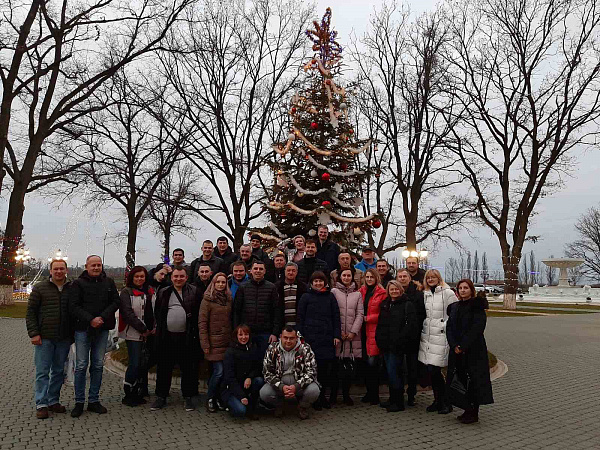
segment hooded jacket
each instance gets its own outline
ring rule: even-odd
[[[70,313],[73,320],[73,328],[77,331],[85,331],[91,328],[90,322],[96,317],[102,317],[104,324],[98,329],[103,330],[111,330],[115,328],[116,322],[115,314],[120,304],[119,294],[113,279],[106,276],[104,271],[97,277],[91,277],[86,270],[71,285],[68,296]]]
[[[297,332],[298,340],[296,347],[294,349],[294,366],[293,371],[296,382],[296,389],[303,389],[312,383],[317,381],[317,365],[315,355],[310,345],[305,342],[300,332]],[[263,374],[265,382],[271,385],[277,390],[282,391],[283,385],[281,381],[284,373],[284,361],[283,352],[285,351],[279,340],[270,344],[265,354],[263,361]]]
[[[352,341],[342,341],[336,348],[336,356],[339,357],[343,347],[343,352],[342,357],[351,357],[350,346],[352,344],[352,355],[356,358],[362,358],[361,328],[363,324],[364,314],[364,309],[362,296],[358,290],[356,290],[356,286],[354,282],[348,287],[338,281],[335,288],[331,290],[337,300],[340,312],[341,328],[341,333],[354,333],[355,335]]]
[[[208,293],[205,293],[201,304],[198,324],[199,328],[201,346],[205,353],[205,359],[209,361],[222,361],[231,341],[231,331],[232,333],[231,320],[232,300],[229,294],[225,294],[223,298],[213,297],[209,296]]]
[[[68,306],[69,298],[68,299],[71,282],[67,281],[63,286],[62,292],[50,279],[48,279],[35,284],[29,297],[26,316],[26,327],[30,338],[39,335],[43,339],[63,340],[68,339],[72,339]]]
[[[449,345],[446,336],[446,328],[448,316],[447,311],[449,305],[457,301],[456,294],[448,287],[437,286],[433,292],[429,289],[424,290],[424,299],[426,314],[421,334],[418,358],[423,364],[441,367],[447,366],[448,362]]]
[[[374,258],[374,260],[372,264],[367,263],[365,260],[362,260],[353,267],[357,270],[363,271],[361,272],[365,273],[367,269],[376,269],[377,259],[378,258]]]
[[[232,275],[228,280],[228,285],[230,289],[232,296],[232,298],[235,298],[235,296],[239,287],[243,284],[244,284],[250,279],[248,274],[245,274],[245,275],[241,282],[238,283]]]

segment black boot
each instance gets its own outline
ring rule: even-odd
[[[447,400],[444,399],[440,401],[440,407],[438,411],[438,414],[447,414],[453,411],[453,407],[452,406]]]
[[[138,406],[135,395],[132,391],[132,387],[128,384],[124,384],[124,388],[125,396],[122,400],[122,404],[132,407]]]
[[[440,406],[438,402],[438,396],[439,396],[438,392],[436,388],[433,388],[434,400],[434,402],[429,406],[426,409],[427,412],[435,412],[439,411]]]
[[[463,418],[462,419],[458,419],[464,424],[470,424],[478,422],[478,416],[479,406],[474,406],[474,407],[470,409],[465,411],[465,413],[461,416],[459,416]]]
[[[410,406],[415,406],[415,397],[417,389],[416,390],[416,385],[409,385],[408,389],[407,390],[407,405]]]
[[[332,387],[329,399],[329,403],[332,405],[336,405],[337,403],[338,391],[337,387]]]
[[[403,391],[399,389],[390,389],[390,405],[386,408],[387,412],[399,412],[405,410],[404,405],[404,398]]]

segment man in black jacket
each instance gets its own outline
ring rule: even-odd
[[[96,255],[90,255],[86,260],[85,269],[79,278],[72,283],[69,292],[69,307],[75,331],[76,358],[74,380],[76,406],[71,412],[71,417],[79,417],[83,412],[85,399],[86,379],[86,371],[90,363],[90,386],[88,396],[88,411],[104,414],[108,410],[99,402],[99,394],[102,382],[103,364],[108,338],[108,332],[114,328],[116,324],[115,314],[120,304],[119,295],[114,281],[105,275],[101,258]]]
[[[217,248],[215,251],[215,256],[223,260],[225,272],[227,275],[231,274],[231,264],[239,259],[239,255],[233,252],[232,248],[228,244],[228,239],[224,236],[220,236],[217,240]]]
[[[313,273],[317,271],[322,271],[325,275],[327,279],[329,279],[330,273],[326,262],[316,257],[317,247],[315,240],[311,239],[306,239],[305,256],[298,264],[298,280],[306,284],[307,284]]]
[[[29,337],[34,346],[36,418],[41,419],[48,418],[48,412],[65,413],[67,409],[59,403],[60,392],[64,378],[64,366],[73,339],[68,316],[68,295],[70,284],[66,279],[67,271],[66,260],[51,260],[50,267],[50,279],[36,283],[29,297],[26,318],[26,325]]]
[[[238,288],[234,301],[233,322],[234,327],[243,324],[250,326],[254,340],[262,353],[264,353],[270,342],[275,342],[282,328],[283,313],[276,286],[265,279],[265,264],[261,261],[254,261],[251,271],[251,279]]]
[[[276,281],[275,266],[273,261],[265,251],[261,248],[262,238],[257,234],[252,234],[250,243],[252,250],[252,254],[256,259],[264,262],[266,271],[265,275],[265,279],[273,283]]]
[[[197,277],[196,281],[192,283],[197,289],[199,298],[202,298],[211,281],[214,274],[209,263],[203,260],[197,267]]]
[[[284,253],[280,252],[274,256],[273,260],[275,268],[275,283],[276,283],[284,279],[285,275],[285,268],[287,261]]]
[[[329,240],[329,231],[327,225],[318,225],[318,237],[316,257],[324,261],[328,267],[326,274],[328,278],[331,271],[339,268],[338,261],[338,257],[340,253],[340,248],[338,244]]]
[[[288,262],[285,267],[285,274],[284,278],[276,283],[279,298],[283,306],[283,326],[296,326],[297,309],[298,303],[303,294],[307,291],[307,285],[301,281],[297,280],[298,270],[297,264],[293,262]]]
[[[419,258],[411,256],[406,259],[406,267],[413,281],[419,282],[422,286],[426,271],[419,267]]]
[[[387,284],[394,278],[391,273],[389,263],[384,259],[379,259],[376,263],[376,269],[381,279],[381,283],[384,288],[387,288]]]
[[[195,283],[198,278],[198,271],[200,263],[208,263],[213,274],[216,274],[220,272],[226,273],[225,265],[222,259],[215,256],[213,244],[211,240],[204,240],[202,247],[202,256],[199,257],[192,261],[189,275],[191,283]]]
[[[182,248],[175,248],[172,253],[172,260],[170,264],[166,262],[160,263],[156,267],[151,269],[149,273],[149,278],[152,279],[154,278],[157,272],[164,269],[166,272],[166,276],[163,282],[167,285],[171,284],[170,283],[170,276],[173,267],[177,266],[184,267],[189,272],[190,268],[185,262],[184,257],[185,253]]]
[[[158,361],[157,366],[156,399],[150,410],[155,411],[163,408],[167,405],[166,398],[170,390],[172,373],[175,364],[179,364],[181,372],[181,386],[182,394],[185,400],[185,411],[192,411],[196,408],[192,399],[198,395],[198,365],[200,349],[199,341],[198,318],[201,300],[195,286],[187,283],[187,273],[183,268],[175,267],[171,277],[173,286],[161,289],[158,294],[155,307],[156,334]]]

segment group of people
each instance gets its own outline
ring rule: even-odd
[[[205,408],[210,412],[228,409],[233,416],[255,418],[258,404],[280,416],[284,400],[297,400],[299,418],[308,419],[310,406],[317,411],[337,404],[340,387],[344,405],[354,405],[349,391],[360,360],[367,392],[361,401],[397,412],[414,405],[418,382],[428,375],[435,399],[426,411],[446,414],[452,411],[442,369],[448,365],[448,374],[458,372],[468,379],[469,406],[458,419],[464,423],[477,422],[479,405],[493,403],[484,335],[487,301],[477,296],[471,280],[461,280],[454,291],[448,287],[437,270],[422,270],[416,258],[407,258],[405,266],[393,274],[387,261],[376,258],[372,248],[363,248],[361,261],[353,265],[353,256],[330,240],[327,226],[319,226],[317,239],[297,236],[281,245],[272,259],[261,247],[261,236],[255,235],[234,254],[225,237],[218,238],[216,249],[208,239],[202,243],[202,255],[188,266],[183,249],[174,249],[172,264],[161,264],[149,271],[138,265],[128,272],[124,289],[118,294],[114,281],[104,274],[101,257],[89,255],[82,276],[71,282],[66,279],[67,268],[65,260],[53,260],[50,265],[51,279],[34,285],[27,311],[27,329],[35,350],[35,400],[38,418],[67,411],[59,402],[65,362],[71,343],[75,341],[75,405],[70,414],[78,418],[84,411],[87,368],[89,364],[88,412],[107,413],[99,398],[108,332],[116,326],[115,314],[118,310],[118,334],[126,343],[129,359],[124,381],[123,404],[134,407],[146,403],[148,392],[148,369],[156,365],[156,398],[150,409],[156,411],[166,407],[174,366],[180,366],[181,388],[187,412],[197,408],[199,363],[202,358],[212,363]],[[390,395],[388,401],[379,400],[380,366],[386,367]],[[404,394],[405,381],[408,386],[406,404]]]

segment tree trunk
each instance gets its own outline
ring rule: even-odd
[[[406,216],[406,228],[405,232],[406,238],[406,246],[408,250],[417,250],[416,245],[417,247],[416,228],[416,221],[417,223],[416,217]]]
[[[23,227],[22,222],[24,211],[24,206],[25,188],[20,182],[15,182],[9,201],[9,205],[1,257],[0,258],[1,267],[0,274],[0,304],[12,304],[13,300],[12,293],[16,267],[15,255],[21,240]]]
[[[136,249],[136,245],[138,229],[138,224],[136,220],[130,216],[128,223],[127,245],[126,262],[126,273],[128,273],[135,265]]]
[[[233,231],[233,241],[232,246],[233,244],[234,251],[239,251],[239,247],[244,243],[244,237],[246,229],[246,227],[239,227]]]
[[[504,281],[505,283],[503,301],[503,308],[509,310],[516,310],[516,301],[519,282],[519,265],[520,255],[516,255],[513,247],[512,252],[510,246],[506,241],[501,244],[502,252],[502,259],[504,274]]]

